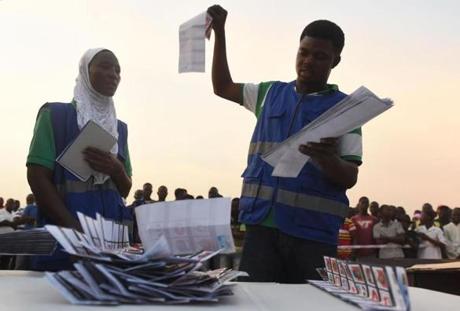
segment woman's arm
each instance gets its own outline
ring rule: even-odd
[[[53,182],[53,171],[40,165],[29,164],[27,168],[27,178],[31,189],[36,198],[38,208],[45,216],[53,221],[56,225],[76,229],[82,231],[79,223],[67,209],[56,188]]]

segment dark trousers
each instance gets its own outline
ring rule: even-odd
[[[320,277],[315,268],[324,267],[324,261],[323,256],[336,257],[336,246],[303,239],[287,235],[276,229],[258,225],[246,225],[246,231],[241,262],[240,266],[240,270],[248,273],[249,277],[241,278],[241,281],[258,282],[301,283],[305,283],[307,279],[313,279],[318,280]]]

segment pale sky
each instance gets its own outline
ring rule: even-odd
[[[210,74],[213,38],[207,44],[206,73],[178,74],[178,26],[206,9],[214,2],[205,1],[93,0],[2,0],[0,4],[0,117],[0,139],[2,158],[0,165],[0,196],[18,198],[23,204],[28,191],[25,163],[37,111],[47,101],[69,102],[72,98],[79,59],[86,49],[96,47],[110,48],[118,56],[122,70],[122,81],[115,98],[118,117],[128,123],[130,152],[134,171],[132,191],[127,201],[131,202],[134,191],[148,180],[156,187],[162,184],[168,186],[171,200],[175,188],[184,187],[193,195],[206,195],[210,186],[216,185],[224,196],[239,196],[248,145],[256,120],[251,113],[235,104],[216,97],[212,91]],[[352,206],[362,194],[379,202],[400,205],[411,211],[428,202],[460,207],[460,166],[456,160],[460,159],[459,139],[455,136],[460,130],[460,108],[454,95],[460,80],[460,69],[457,59],[460,54],[459,1],[389,1],[292,1],[231,1],[219,2],[229,12],[227,23],[227,43],[229,63],[233,78],[238,82],[256,82],[274,80],[290,81],[295,78],[294,62],[300,33],[305,25],[316,19],[329,19],[340,25],[345,32],[346,40],[341,63],[332,73],[329,82],[338,84],[341,90],[348,94],[363,84],[380,96],[393,98],[396,106],[363,127],[364,156],[357,185],[348,193]]]

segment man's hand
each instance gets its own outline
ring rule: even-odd
[[[332,159],[337,156],[338,152],[337,148],[338,142],[338,138],[322,138],[319,143],[311,142],[306,143],[308,144],[300,145],[299,147],[299,151],[304,154],[310,156],[313,160],[315,162],[321,163],[328,160]]]
[[[218,33],[223,31],[225,27],[225,24],[227,15],[227,11],[219,5],[215,5],[208,8],[207,12],[212,18],[212,22],[211,26],[214,31]]]
[[[84,152],[85,159],[88,163],[92,169],[112,177],[120,175],[123,171],[123,165],[112,153],[102,151],[96,148],[88,147]]]

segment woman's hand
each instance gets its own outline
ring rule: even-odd
[[[85,159],[88,163],[92,169],[112,177],[118,176],[122,173],[124,169],[123,165],[113,154],[109,152],[105,152],[93,147],[88,147],[84,152]]]

